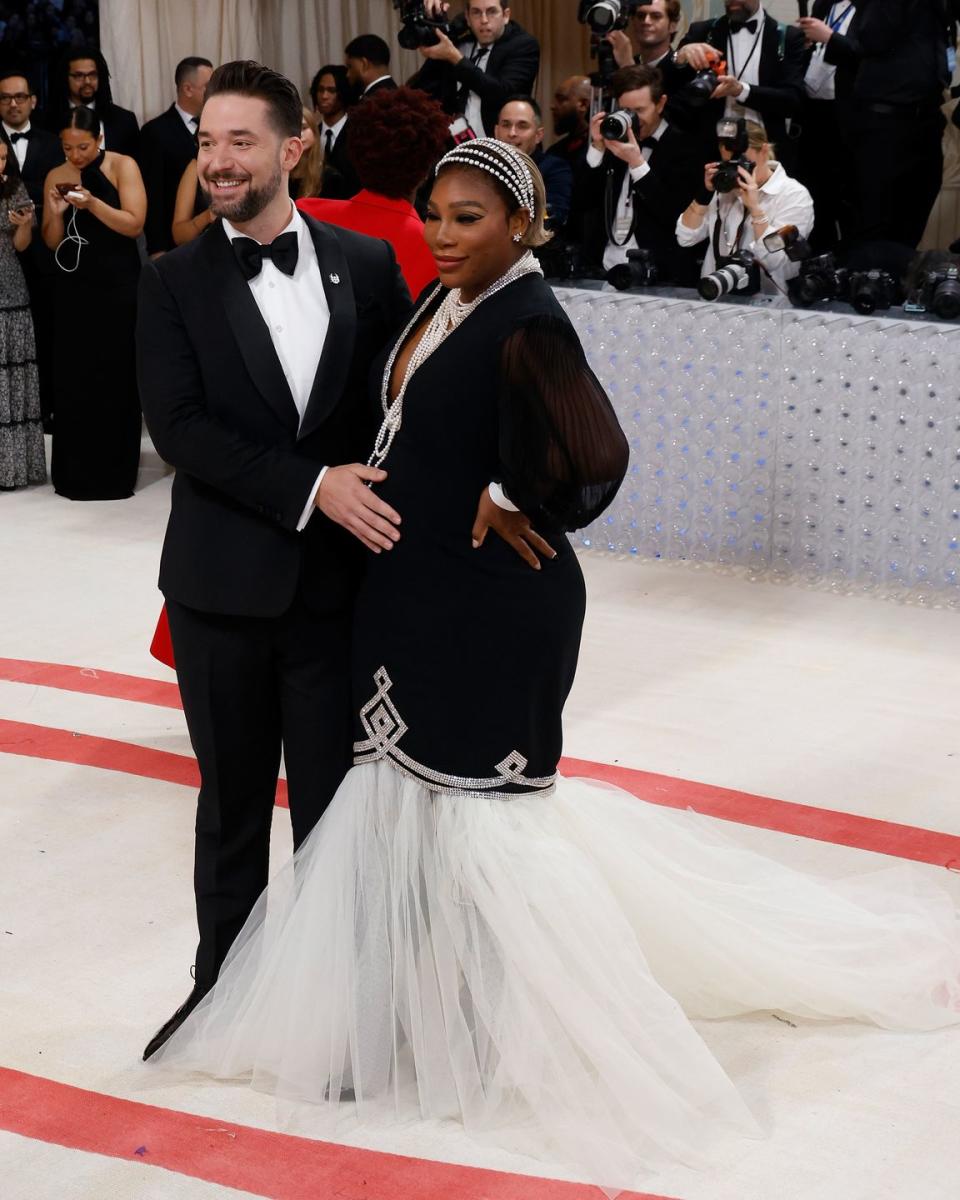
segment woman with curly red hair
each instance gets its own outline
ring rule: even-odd
[[[438,103],[419,90],[405,87],[373,94],[353,110],[346,131],[351,158],[363,188],[350,200],[302,199],[297,206],[314,218],[390,241],[407,285],[414,298],[438,276],[435,262],[423,239],[423,224],[412,203],[415,194],[443,152],[449,139],[449,119]]]

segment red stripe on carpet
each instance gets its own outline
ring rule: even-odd
[[[353,1196],[369,1200],[599,1200],[600,1191],[590,1186],[401,1156],[286,1135],[105,1095],[0,1067],[0,1128],[16,1134],[56,1145],[159,1168],[277,1200],[316,1200],[337,1196]],[[624,1200],[669,1200],[665,1198],[624,1192]]]
[[[0,680],[120,699],[170,708],[181,708],[178,684],[134,676],[68,665],[4,658],[0,658]]]
[[[112,739],[32,724],[0,719],[0,752],[105,769],[141,777],[182,785],[196,790],[201,782],[195,758]],[[277,790],[277,804],[287,808],[287,781],[280,779]]]

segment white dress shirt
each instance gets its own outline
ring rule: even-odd
[[[305,413],[329,326],[330,314],[312,238],[305,222],[296,207],[291,202],[291,217],[281,233],[296,231],[298,239],[298,260],[294,275],[288,276],[278,269],[271,259],[265,257],[260,273],[247,282],[269,333],[286,378],[301,421]],[[319,473],[297,526],[298,531],[304,528],[313,511],[316,494],[327,469],[326,465]],[[249,236],[223,220],[223,228],[229,240]]]
[[[615,265],[628,262],[628,250],[639,248],[635,236],[626,237],[633,224],[632,185],[646,176],[650,171],[649,161],[653,147],[641,147],[643,162],[625,172],[614,220],[614,234],[617,241],[608,241],[604,251],[603,266],[606,271]],[[600,167],[605,152],[595,148],[591,142],[586,158],[588,167],[595,169]],[[658,142],[668,127],[668,122],[662,118],[651,137]]]
[[[21,139],[14,143],[12,141],[13,135],[26,133],[30,131],[31,127],[31,122],[27,121],[21,129],[17,130],[9,126],[6,122],[2,122],[3,129],[7,137],[11,142],[12,148],[22,173],[23,168],[28,151],[29,143],[28,139]]]
[[[492,136],[492,132],[485,132],[482,119],[482,107],[480,95],[471,90],[468,95],[464,112],[464,117],[470,127],[478,137]],[[470,64],[486,74],[487,67],[492,45],[480,47],[476,42],[472,42],[461,48],[461,51]]]
[[[835,80],[836,66],[825,61],[826,43],[816,43],[804,79],[805,90],[810,97],[819,100],[835,100]],[[855,14],[855,5],[844,0],[836,0],[829,11],[826,22],[832,29],[834,33],[846,34]]]
[[[328,125],[321,119],[319,131],[319,137],[321,145],[321,151],[325,157],[327,142],[327,134],[330,133],[330,149],[332,150],[335,145],[347,122],[349,116],[345,113],[332,125]]]
[[[184,110],[175,102],[174,106],[178,114],[181,118],[192,137],[197,131],[199,122],[198,118]]]
[[[714,193],[701,222],[696,228],[689,228],[679,218],[676,228],[677,240],[682,247],[690,247],[708,238],[708,246],[701,275],[711,274],[716,268],[713,241],[714,226],[719,214],[721,222],[720,241],[721,255],[733,254],[736,248],[750,251],[769,274],[774,283],[784,288],[787,280],[799,273],[800,264],[790,261],[783,251],[768,252],[761,241],[754,241],[753,224],[738,195]],[[787,225],[795,225],[803,238],[809,237],[814,223],[813,203],[809,192],[800,182],[790,177],[779,163],[771,163],[772,175],[758,190],[760,205],[768,221],[763,237]],[[775,287],[762,276],[766,291],[774,291]]]
[[[765,13],[761,4],[751,19],[757,21],[756,33],[749,32],[744,25],[738,32],[728,34],[726,62],[729,74],[734,75],[745,87],[739,97],[727,97],[725,115],[729,119],[743,118],[762,125],[763,119],[760,113],[747,106],[750,88],[758,84],[765,18]]]

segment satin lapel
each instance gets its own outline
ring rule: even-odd
[[[357,325],[356,302],[348,264],[337,236],[321,223],[303,213],[313,241],[330,314],[329,326],[299,434],[300,439],[315,431],[335,407],[340,399],[353,356]]]
[[[240,269],[221,223],[218,222],[203,235],[210,258],[215,289],[222,303],[239,351],[252,381],[266,402],[286,424],[296,431],[299,416],[290,388],[266,325]]]

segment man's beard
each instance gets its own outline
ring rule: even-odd
[[[275,198],[282,185],[282,173],[278,162],[273,176],[261,188],[256,188],[249,184],[243,193],[235,199],[228,196],[221,196],[213,191],[208,181],[201,179],[201,188],[209,200],[211,208],[218,217],[222,217],[233,223],[243,224],[257,217]],[[223,179],[236,178],[222,175]]]

